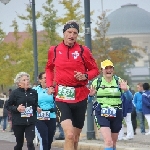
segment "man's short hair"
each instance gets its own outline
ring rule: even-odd
[[[10,92],[12,92],[12,89],[7,90]]]
[[[143,86],[144,91],[145,90],[149,90],[150,86],[149,83],[144,83]]]
[[[136,85],[139,85],[141,88],[143,85],[143,83],[139,83]]]

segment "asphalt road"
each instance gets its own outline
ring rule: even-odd
[[[12,142],[4,141],[0,140],[0,150],[13,150],[16,143]],[[64,150],[62,148],[58,148],[54,147],[50,150]],[[22,150],[27,150],[27,148],[26,143],[25,143]],[[39,146],[35,146],[35,150],[39,150],[40,149]]]

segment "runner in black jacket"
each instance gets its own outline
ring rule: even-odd
[[[12,113],[13,125],[26,125],[35,124],[36,118],[37,101],[38,95],[37,97],[37,92],[33,89],[30,88],[26,90],[22,88],[19,88],[15,89],[12,93],[9,98],[7,107]],[[25,108],[27,103],[27,107],[28,107],[32,106],[33,112],[33,116],[29,117],[21,117],[21,115],[19,111],[17,109],[19,105],[21,105],[22,103]]]
[[[29,85],[30,77],[27,73],[23,72],[19,72],[21,73],[18,73],[15,79],[15,83],[17,84],[18,88],[12,92],[9,98],[7,108],[12,114],[12,120],[13,128],[16,139],[17,144],[14,148],[14,150],[21,150],[23,146],[24,138],[24,132],[26,137],[28,150],[35,150],[33,142],[35,135],[35,130],[36,114],[38,97],[37,92],[33,89],[30,88],[30,83]]]

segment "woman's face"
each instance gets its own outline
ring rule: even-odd
[[[46,86],[46,75],[45,72],[42,76],[42,77],[39,81],[42,86]]]
[[[110,66],[106,66],[108,67],[104,67],[106,68],[102,70],[103,74],[103,76],[107,77],[108,78],[112,77],[114,73],[114,67]]]
[[[27,76],[25,75],[21,77],[19,83],[18,82],[19,87],[26,89],[30,87],[30,78]]]

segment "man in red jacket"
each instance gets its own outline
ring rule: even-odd
[[[78,36],[79,30],[79,25],[74,21],[68,21],[64,26],[63,32],[64,36],[64,40],[56,46],[51,46],[48,52],[48,59],[46,67],[46,80],[49,94],[55,93],[56,106],[60,114],[59,118],[63,129],[65,134],[65,139],[64,150],[77,150],[78,143],[80,134],[83,127],[84,126],[85,114],[87,106],[87,97],[89,93],[89,89],[87,87],[88,80],[92,80],[94,78],[99,75],[99,70],[95,61],[88,47],[79,45],[76,41]],[[55,81],[55,85],[54,84]]]

